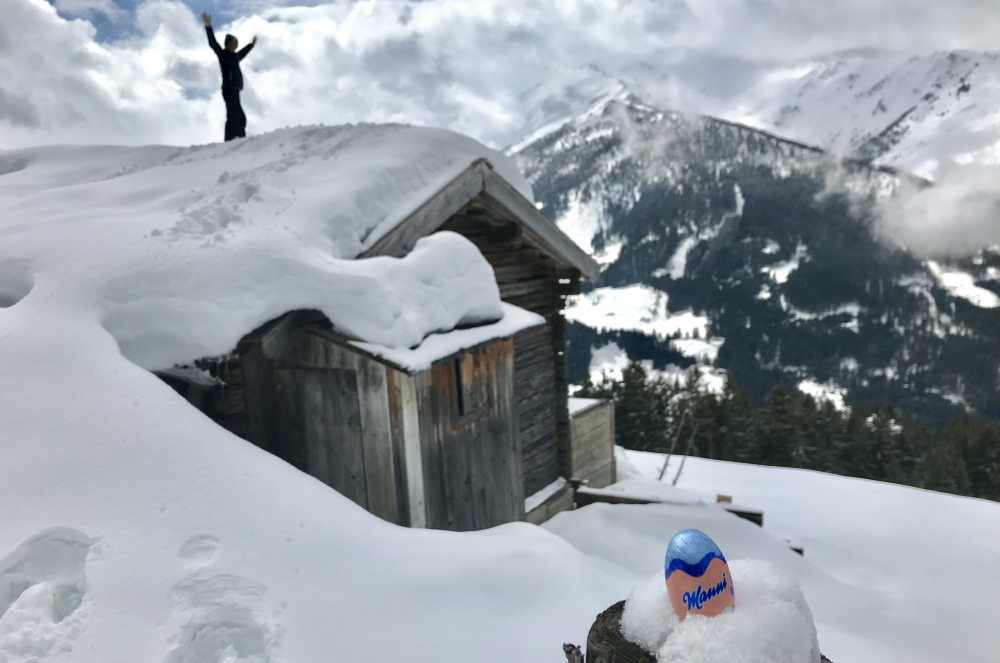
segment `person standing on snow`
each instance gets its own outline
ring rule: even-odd
[[[224,136],[225,142],[240,137],[245,137],[246,117],[241,105],[240,94],[243,88],[243,80],[240,63],[253,48],[258,40],[255,35],[250,44],[237,51],[238,39],[229,33],[224,38],[225,48],[220,47],[215,37],[211,17],[207,12],[202,14],[209,44],[219,60],[222,77],[222,94],[226,107],[226,119]]]

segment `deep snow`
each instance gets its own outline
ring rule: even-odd
[[[562,514],[546,525],[585,551],[630,569],[639,583],[654,564],[661,563],[664,547],[659,531],[692,526],[710,534],[730,560],[748,558],[769,561],[799,582],[816,619],[821,650],[834,661],[887,661],[913,663],[952,661],[985,663],[996,660],[1000,637],[995,627],[994,597],[1000,589],[1000,503],[809,471],[688,458],[678,486],[665,494],[703,495],[706,505],[676,503],[645,506],[596,505],[572,514]],[[663,455],[616,450],[619,477],[631,477],[630,491],[649,491],[663,464]],[[764,529],[734,518],[712,503],[718,493],[764,510]],[[792,553],[782,539],[790,539],[805,547],[804,559]],[[674,457],[664,477],[671,481],[682,457]]]
[[[444,232],[425,239],[405,258],[350,261],[474,161],[485,157],[528,198],[531,191],[509,159],[467,138],[443,130],[373,125],[287,129],[240,142],[189,148],[55,147],[0,153],[0,205],[7,211],[0,223],[0,299],[12,303],[36,290],[21,306],[34,309],[33,299],[45,299],[48,311],[73,309],[95,318],[115,337],[126,357],[147,368],[160,368],[230,351],[245,333],[291,309],[319,309],[343,332],[364,341],[399,349],[414,347],[429,334],[468,324],[499,320],[504,314],[491,268],[469,240]]]
[[[46,148],[0,153],[0,288],[5,306],[0,309],[0,505],[0,662],[36,661],[210,663],[340,660],[365,661],[401,656],[410,661],[491,660],[545,661],[558,654],[562,641],[582,641],[596,609],[624,593],[621,570],[587,557],[559,538],[523,523],[476,534],[408,530],[384,523],[298,470],[220,429],[144,368],[231,349],[237,338],[262,321],[296,307],[324,308],[335,322],[368,339],[406,347],[431,330],[500,303],[481,294],[497,287],[478,252],[458,236],[432,238],[422,246],[426,256],[356,262],[346,261],[475,159],[485,157],[528,195],[530,191],[505,157],[450,132],[399,127],[295,128],[231,144],[188,148]]]
[[[347,261],[474,159],[484,157],[530,195],[506,158],[452,133],[396,127],[296,128],[232,144],[189,148],[41,148],[0,154],[0,478],[0,662],[257,663],[330,660],[373,661],[402,655],[407,661],[552,661],[564,641],[582,643],[594,616],[661,569],[663,550],[675,530],[694,526],[711,533],[732,560],[763,559],[800,584],[818,620],[820,646],[837,661],[986,661],[998,647],[989,600],[998,580],[998,507],[994,504],[809,473],[689,461],[681,486],[697,494],[723,492],[766,509],[767,529],[755,528],[705,500],[650,507],[596,506],[559,516],[544,529],[518,523],[472,534],[405,529],[384,523],[308,476],[217,427],[146,369],[227,349],[250,327],[294,307],[318,307],[357,335],[401,349],[455,320],[486,314],[454,294],[457,281],[490,291],[480,258],[454,235],[428,241],[413,260]],[[795,535],[806,546],[806,559],[792,554],[772,533]],[[631,457],[647,477],[658,458]]]

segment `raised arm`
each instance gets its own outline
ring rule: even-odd
[[[209,45],[216,54],[217,56],[222,54],[222,50],[215,37],[212,25],[212,20],[210,15],[204,12],[202,16],[205,27]]]
[[[237,55],[240,61],[248,55],[255,45],[257,41],[257,36],[255,35],[250,43],[243,48],[237,51]]]

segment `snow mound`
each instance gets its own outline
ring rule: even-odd
[[[36,286],[50,306],[89,307],[117,341],[123,354],[145,368],[161,369],[199,357],[229,352],[245,333],[293,309],[318,309],[348,336],[392,348],[411,348],[430,334],[504,317],[492,270],[472,243],[457,235],[442,233],[426,238],[404,259],[352,260],[474,162],[484,158],[528,198],[532,192],[513,164],[504,156],[468,138],[443,130],[390,125],[291,128],[236,142],[188,148],[46,147],[0,153],[0,205],[7,211],[0,223],[0,307],[11,307]]]
[[[820,655],[816,629],[811,612],[798,585],[771,563],[757,560],[735,560],[729,565],[738,597],[735,609],[713,618],[693,615],[680,622],[670,608],[663,577],[658,574],[637,587],[626,602],[622,623],[623,634],[656,654],[662,663],[729,663],[736,660],[745,663],[819,663]]]
[[[545,661],[565,641],[582,641],[595,613],[621,594],[624,574],[537,527],[513,525],[475,534],[406,529],[385,523],[315,479],[216,425],[145,368],[231,348],[242,333],[292,307],[320,307],[339,325],[405,347],[430,329],[493,313],[495,278],[473,247],[456,235],[433,235],[405,259],[350,260],[476,159],[485,157],[526,192],[506,160],[468,139],[443,131],[397,127],[298,128],[224,145],[189,148],[41,148],[0,155],[0,287],[16,304],[0,309],[0,505],[0,660],[4,663],[282,663],[292,661],[372,661],[386,658],[386,645],[402,647],[412,663],[476,658],[487,661]]]

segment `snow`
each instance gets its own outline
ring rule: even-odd
[[[593,241],[595,237],[605,226],[605,214],[602,201],[597,197],[589,197],[585,198],[583,193],[575,190],[568,195],[565,209],[556,220],[558,227],[582,249],[589,254],[595,253]]]
[[[476,658],[486,661],[549,661],[564,641],[583,642],[594,614],[628,592],[623,573],[535,526],[514,524],[470,534],[401,528],[385,523],[299,470],[221,429],[145,368],[126,357],[115,333],[164,330],[159,338],[128,346],[131,355],[152,366],[231,349],[236,338],[289,307],[366,300],[368,308],[327,311],[340,324],[352,316],[391,328],[408,329],[419,343],[426,320],[400,320],[419,314],[409,296],[435,291],[444,310],[457,280],[476,277],[464,268],[477,264],[459,242],[433,240],[422,248],[437,270],[429,275],[405,261],[380,259],[363,266],[348,260],[474,159],[495,154],[449,132],[393,127],[297,128],[229,144],[190,148],[42,148],[1,155],[26,167],[0,176],[0,261],[4,275],[14,274],[19,301],[0,310],[0,503],[4,504],[0,544],[0,659],[5,663],[134,663],[276,663],[325,660],[366,661],[384,657],[387,646],[401,646],[412,663]],[[415,280],[432,275],[440,280],[372,291],[367,270]],[[108,320],[122,306],[145,310],[147,318]]]
[[[394,348],[416,347],[429,333],[500,319],[502,312],[492,269],[469,240],[444,232],[424,239],[403,259],[351,260],[478,158],[488,158],[526,194],[531,192],[507,158],[466,138],[446,131],[398,126],[349,126],[288,129],[241,142],[188,148],[56,147],[0,152],[0,161],[22,166],[0,177],[0,203],[9,212],[0,223],[5,239],[0,250],[0,277],[8,275],[0,293],[24,292],[29,278],[35,289],[18,304],[23,307],[33,299],[50,299],[48,307],[88,306],[128,358],[146,368],[160,368],[230,351],[244,334],[292,309],[320,309],[345,335]]]
[[[384,359],[411,372],[419,371],[429,368],[435,361],[455,354],[465,349],[477,346],[491,340],[511,337],[524,329],[545,324],[544,317],[507,303],[501,303],[502,315],[501,319],[494,323],[481,325],[428,336],[418,346],[411,348],[395,348],[353,340],[352,345]]]
[[[668,310],[668,294],[644,285],[634,286],[598,288],[588,293],[567,298],[566,318],[597,330],[639,331],[662,337],[668,337],[676,333],[692,336],[696,333],[703,337],[708,335],[708,317],[696,315],[691,310],[673,313]]]
[[[768,275],[775,284],[786,284],[792,273],[800,267],[802,260],[808,256],[807,247],[801,243],[799,243],[793,256],[788,260],[763,268],[762,271]]]
[[[742,464],[688,457],[678,487],[704,496],[707,501],[720,492],[761,507],[766,515],[763,529],[724,513],[717,505],[691,506],[657,505],[589,507],[567,518],[557,517],[550,528],[574,542],[577,547],[631,569],[640,583],[661,565],[665,542],[673,531],[693,526],[712,536],[730,560],[767,559],[800,584],[815,617],[822,651],[834,661],[878,660],[935,663],[960,660],[975,663],[992,661],[1000,643],[993,616],[994,590],[1000,586],[1000,505],[992,502],[810,471]],[[620,477],[656,479],[663,462],[663,454],[615,450]],[[769,532],[793,539],[804,545],[805,558],[798,557]],[[673,457],[665,477],[672,478],[682,458]],[[737,578],[735,584],[738,611],[742,592]]]
[[[877,163],[895,166],[934,179],[939,170],[954,163],[998,163],[1000,136],[995,110],[1000,102],[1000,59],[992,52],[943,51],[912,57],[908,54],[867,50],[833,54],[782,67],[745,90],[722,115],[842,154],[851,153],[878,135],[887,134],[888,150]]]
[[[795,321],[807,321],[824,320],[831,317],[848,316],[850,320],[843,322],[840,326],[859,333],[860,327],[859,316],[868,310],[857,302],[847,302],[818,311],[809,311],[798,308],[789,303],[782,293],[779,298],[779,302],[782,309],[790,314],[790,318]],[[770,299],[770,292],[768,288],[767,297],[758,295],[758,299]]]
[[[687,263],[689,252],[701,242],[715,238],[727,222],[734,218],[742,217],[745,205],[745,199],[739,184],[734,184],[735,211],[726,213],[718,224],[701,230],[695,234],[684,238],[671,257],[665,270],[661,269],[656,270],[652,275],[656,278],[661,278],[668,275],[674,280],[684,279],[687,269]]]
[[[819,404],[825,402],[829,402],[833,407],[839,411],[847,411],[848,407],[846,404],[846,390],[832,382],[820,383],[814,380],[808,379],[799,382],[797,386],[799,391],[810,396]]]
[[[1000,530],[997,504],[811,473],[689,459],[679,487],[702,496],[723,492],[764,507],[768,525],[803,542],[809,558],[797,557],[767,532],[710,505],[595,506],[559,516],[544,529],[518,522],[475,534],[409,529],[387,524],[295,468],[218,427],[146,369],[229,351],[241,334],[293,307],[321,308],[339,329],[396,350],[455,341],[467,330],[435,335],[465,320],[510,322],[518,313],[494,301],[481,257],[455,235],[431,236],[409,259],[350,260],[473,160],[487,155],[503,173],[507,160],[453,133],[401,127],[296,128],[230,144],[190,148],[41,148],[0,154],[20,169],[0,168],[1,233],[0,386],[0,503],[5,505],[0,541],[0,658],[4,663],[55,662],[273,663],[325,660],[362,661],[384,659],[387,646],[401,646],[412,663],[459,660],[548,662],[564,641],[583,643],[595,613],[628,595],[658,569],[671,532],[694,525],[713,536],[733,560],[758,559],[777,565],[781,576],[759,566],[740,582],[769,581],[773,597],[788,596],[789,578],[801,586],[813,609],[823,650],[835,660],[984,661],[999,647],[989,590],[999,584]],[[642,472],[662,457],[629,457]]]
[[[586,410],[606,402],[599,399],[577,398],[569,398],[568,407],[570,416],[573,416]]]
[[[710,393],[719,394],[723,393],[728,377],[726,370],[709,365],[700,364],[687,368],[683,368],[673,365],[668,365],[664,370],[657,372],[660,377],[677,382],[680,386],[688,383],[689,375],[692,371],[698,375],[700,388]]]
[[[707,503],[702,497],[695,493],[659,481],[639,478],[626,478],[604,488],[585,488],[589,494],[616,497],[624,497],[652,502],[683,505],[698,505]]]
[[[685,277],[687,267],[687,257],[690,252],[702,239],[698,236],[690,236],[683,239],[669,261],[666,273],[672,280],[679,280]],[[662,277],[663,273],[658,270],[653,277]]]
[[[841,370],[850,373],[856,373],[860,368],[860,364],[856,358],[852,357],[846,357],[841,360],[839,366]]]
[[[535,493],[525,498],[525,513],[529,513],[543,504],[553,496],[558,493],[566,487],[567,483],[566,478],[560,477],[554,481]]]
[[[714,363],[717,358],[719,350],[725,342],[720,338],[713,338],[708,340],[692,339],[679,339],[671,340],[670,346],[683,355],[697,360],[704,363]]]
[[[954,269],[946,268],[934,261],[927,261],[926,264],[930,272],[942,287],[955,297],[963,299],[980,308],[992,309],[1000,308],[1000,295],[976,285],[973,275]]]
[[[626,352],[615,343],[609,343],[598,348],[591,348],[591,359],[589,367],[589,373],[592,382],[599,383],[605,375],[614,380],[621,380],[624,370],[628,367],[629,358]]]
[[[632,640],[657,653],[659,661],[674,663],[728,663],[736,660],[748,663],[820,663],[820,653],[816,629],[810,609],[797,583],[773,564],[757,560],[735,560],[729,564],[734,589],[738,598],[735,608],[713,618],[693,616],[679,622],[670,608],[663,577],[659,573],[637,587],[627,601],[622,619],[622,632]]]

